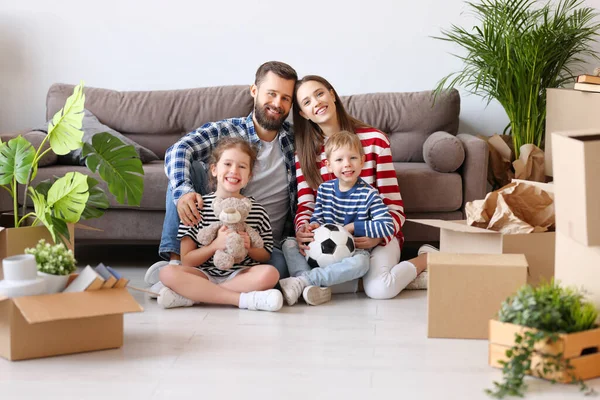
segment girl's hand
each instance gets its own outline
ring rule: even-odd
[[[352,235],[354,235],[354,224],[353,222],[344,226],[345,229]]]
[[[305,222],[296,233],[296,240],[299,246],[299,250],[301,255],[305,256],[305,250],[309,249],[308,244],[314,240],[314,233],[312,233],[313,230],[319,227],[319,223],[314,223],[310,224],[307,222]]]
[[[244,240],[244,246],[246,250],[249,250],[251,247],[251,242],[250,237],[247,232],[243,231],[245,232],[239,232],[240,237]]]
[[[226,247],[226,239],[230,232],[226,226],[222,226],[218,231],[217,237],[215,239],[210,245],[214,250],[215,252],[218,250],[224,250]]]
[[[356,237],[354,238],[355,246],[356,248],[363,249],[370,249],[378,245],[383,242],[382,238],[357,237]]]

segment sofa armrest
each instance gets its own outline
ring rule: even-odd
[[[465,160],[460,170],[463,180],[463,204],[462,209],[464,213],[464,207],[467,202],[484,198],[487,192],[487,180],[489,152],[487,143],[483,140],[469,134],[458,134],[457,136],[462,142],[465,152]]]

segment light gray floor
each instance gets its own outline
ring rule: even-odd
[[[125,315],[125,344],[121,349],[10,363],[0,358],[0,399],[194,399],[442,399],[488,399],[482,391],[500,377],[499,371],[487,366],[487,341],[426,339],[426,291],[406,291],[393,300],[379,301],[367,299],[364,294],[335,296],[332,302],[315,308],[301,304],[283,309],[277,313],[246,311],[228,307],[202,306],[182,309],[164,310],[142,293],[131,292],[145,309],[144,313]],[[76,256],[83,262],[109,261],[137,285],[142,285],[144,268],[153,258],[155,249],[127,247],[84,251]],[[528,399],[583,399],[576,387],[552,384],[530,377]],[[600,391],[600,378],[589,383]]]

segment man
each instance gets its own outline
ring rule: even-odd
[[[159,281],[159,268],[169,264],[180,264],[180,243],[177,237],[179,222],[189,226],[197,223],[200,217],[196,204],[203,204],[201,195],[209,192],[205,166],[213,148],[221,137],[239,136],[256,145],[259,150],[253,176],[243,194],[254,198],[265,207],[271,220],[275,246],[269,264],[275,265],[282,278],[289,276],[283,255],[279,248],[282,237],[294,235],[291,221],[295,214],[296,200],[296,183],[292,126],[285,121],[291,109],[297,73],[290,65],[272,60],[263,64],[257,70],[254,84],[249,88],[254,101],[254,110],[245,118],[233,118],[206,124],[183,137],[168,149],[165,156],[165,170],[169,180],[166,198],[166,211],[159,251],[160,257],[167,261],[160,261],[152,265],[146,273],[145,280],[151,286]]]

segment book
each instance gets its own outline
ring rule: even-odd
[[[102,287],[102,289],[108,289],[114,287],[114,286],[117,282],[117,278],[112,274],[111,273],[103,263],[99,263],[94,269],[105,281]]]
[[[79,274],[67,287],[63,292],[79,292],[91,290],[96,290],[101,289],[105,282],[101,275],[96,272],[92,267],[88,265]]]
[[[119,273],[115,270],[109,266],[106,266],[106,268],[117,280],[116,284],[112,287],[117,288],[122,288],[127,286],[130,280],[124,277]]]
[[[599,92],[600,94],[600,85],[593,84],[587,83],[575,83],[574,88],[576,90],[578,90],[590,92]]]
[[[577,78],[577,82],[580,83],[586,83],[600,85],[600,76],[590,75],[585,74],[583,75],[579,75]]]

